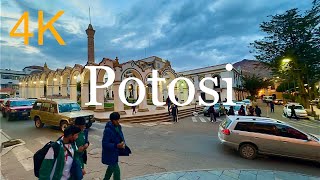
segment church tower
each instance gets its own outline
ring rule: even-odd
[[[86,31],[87,36],[88,40],[88,59],[87,63],[90,64],[95,63],[95,61],[94,56],[95,58],[94,51],[94,37],[95,31],[92,26],[90,23]]]

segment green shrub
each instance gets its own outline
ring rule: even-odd
[[[114,103],[104,103],[104,106],[105,108],[114,107]]]

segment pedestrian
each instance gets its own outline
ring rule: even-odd
[[[270,106],[271,112],[275,113],[274,112],[274,102],[272,101],[270,102]]]
[[[75,143],[81,130],[81,129],[73,125],[67,127],[64,131],[64,135],[60,138],[58,140],[47,152],[41,164],[41,167],[39,171],[39,180],[56,180],[79,179],[83,178],[76,178],[75,179],[77,168],[75,172],[76,165],[79,161],[75,155],[75,153],[78,149]],[[55,151],[54,147],[58,148]]]
[[[177,119],[178,115],[178,106],[174,104],[172,104],[171,108],[171,112],[173,119],[174,122],[178,122],[178,117]]]
[[[228,111],[228,115],[235,115],[234,109],[233,106],[230,106],[230,109]]]
[[[166,100],[166,104],[167,102],[169,117],[170,115],[171,101],[169,97],[169,95]]]
[[[120,169],[118,164],[120,153],[125,150],[126,150],[126,147],[124,137],[120,123],[119,124],[120,114],[117,112],[112,112],[109,117],[110,121],[106,124],[103,134],[102,143],[102,163],[106,165],[108,165],[104,178],[104,180],[109,180],[113,174],[113,180],[120,180]]]
[[[84,168],[84,164],[87,164],[87,149],[89,146],[88,135],[88,131],[86,128],[86,123],[84,117],[77,117],[75,120],[75,126],[81,129],[81,131],[78,136],[77,140],[75,141],[76,145],[78,148],[78,150],[76,154],[77,155],[80,162],[81,167],[83,175],[87,174]]]
[[[240,116],[245,116],[246,115],[245,110],[243,105],[242,104],[238,112],[239,117]]]
[[[249,108],[249,114],[250,116],[254,116],[254,109],[251,105]]]
[[[136,110],[136,106],[132,106],[132,115],[136,114],[137,113]]]
[[[211,107],[210,105],[208,112],[209,110],[210,118],[210,122],[216,122],[216,119],[214,106],[213,104]]]
[[[256,116],[261,117],[261,110],[257,105],[255,109]]]
[[[295,105],[292,105],[290,109],[291,109],[291,114],[289,118],[291,119],[294,115],[295,119],[299,119],[298,118],[295,111]]]
[[[175,96],[175,99],[178,103],[178,99],[177,96]]]

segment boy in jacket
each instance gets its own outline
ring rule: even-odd
[[[118,164],[119,154],[119,149],[125,149],[125,142],[120,123],[119,124],[120,114],[117,112],[112,112],[109,117],[110,121],[106,124],[105,129],[103,134],[102,145],[102,163],[108,165],[108,167],[105,174],[104,180],[109,180],[113,173],[114,180],[120,180],[120,169]]]
[[[41,167],[39,173],[39,180],[66,180],[73,179],[72,176],[71,170],[73,162],[73,161],[77,160],[75,154],[75,153],[78,149],[74,142],[75,142],[78,137],[79,132],[80,133],[81,129],[75,126],[70,126],[66,128],[64,132],[64,136],[59,139],[56,143],[59,144],[60,149],[59,151],[56,160],[54,157],[54,151],[52,147],[49,149],[44,159],[41,164]]]

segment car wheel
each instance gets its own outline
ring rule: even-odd
[[[64,131],[69,125],[67,121],[61,121],[60,125],[60,129],[63,133]]]
[[[39,117],[36,117],[34,121],[35,123],[35,127],[38,128],[42,128],[44,126],[44,122],[43,124]]]
[[[88,122],[87,124],[86,122],[86,128],[88,129],[92,126],[92,122]]]
[[[255,158],[256,158],[257,154],[257,149],[254,145],[250,144],[244,144],[240,146],[239,150],[240,156],[246,159],[250,159],[251,160]]]

